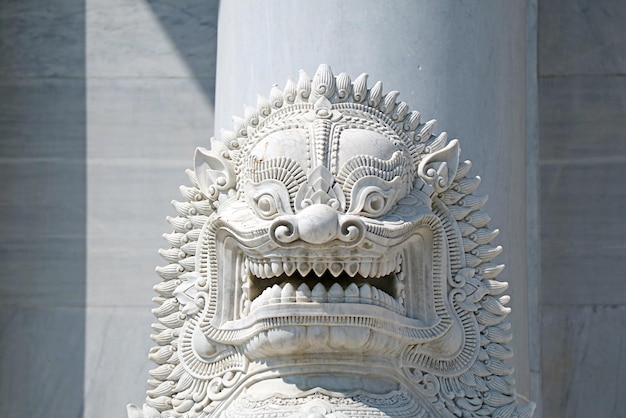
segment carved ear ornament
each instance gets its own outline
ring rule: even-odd
[[[228,197],[234,189],[236,178],[232,164],[215,149],[210,151],[204,148],[200,147],[196,149],[194,160],[195,173],[200,191],[208,198],[214,201],[221,200]]]
[[[460,151],[458,140],[454,139],[445,148],[427,155],[421,160],[418,169],[418,176],[432,189],[432,193],[441,193],[445,191],[451,186],[458,168]]]

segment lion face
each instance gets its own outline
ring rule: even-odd
[[[216,215],[202,233],[204,242],[215,242],[214,251],[201,251],[206,269],[216,273],[209,293],[216,302],[216,309],[204,333],[221,343],[239,345],[249,360],[288,354],[354,351],[389,355],[390,348],[398,356],[407,345],[431,340],[447,331],[451,323],[439,314],[447,309],[442,294],[449,270],[443,253],[446,247],[441,222],[431,209],[430,196],[416,187],[417,169],[414,159],[419,153],[410,139],[381,116],[361,106],[334,106],[327,100],[321,99],[314,105],[301,105],[278,112],[250,132],[236,163],[236,192],[219,206]]]

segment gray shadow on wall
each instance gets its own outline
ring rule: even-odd
[[[208,103],[213,107],[215,99],[215,80],[219,0],[194,0],[182,2],[174,0],[147,0],[147,3],[151,8],[165,32],[171,40],[199,83]]]
[[[2,416],[68,418],[83,417],[83,402],[85,347],[86,263],[86,94],[85,71],[85,5],[83,0],[58,0],[52,4],[43,0],[0,1],[0,175],[3,191],[0,209],[0,409]]]

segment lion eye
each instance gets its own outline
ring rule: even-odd
[[[266,217],[270,217],[278,213],[278,210],[275,198],[269,194],[264,194],[259,196],[257,200],[257,207],[261,215]]]
[[[381,192],[373,191],[368,194],[364,202],[362,210],[370,215],[376,216],[380,214],[386,206],[386,198]]]

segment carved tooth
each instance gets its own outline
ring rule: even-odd
[[[311,300],[311,291],[307,284],[303,283],[297,288],[296,293],[296,302],[310,302]]]
[[[392,307],[392,299],[386,292],[379,290],[378,293],[380,301],[381,306],[391,309]]]
[[[256,263],[257,275],[257,277],[262,278],[266,278],[265,273],[264,267],[262,263]]]
[[[297,263],[297,269],[299,273],[303,276],[305,276],[310,272],[311,268],[311,267],[310,263],[306,262],[301,262]]]
[[[359,301],[359,290],[358,286],[354,283],[350,283],[346,288],[344,292],[345,298],[345,302],[348,303],[358,303]]]
[[[368,284],[363,284],[359,289],[359,294],[360,302],[362,303],[369,304],[373,303],[372,302],[371,286]]]
[[[283,274],[283,267],[281,262],[279,261],[272,261],[271,264],[271,269],[274,276],[277,277]]]
[[[245,268],[249,271],[251,276],[259,277],[258,276],[256,270],[256,268],[255,263],[251,260],[247,259],[249,260],[246,260]]]
[[[369,277],[372,267],[372,265],[371,260],[365,260],[363,261],[362,261],[359,267],[359,274],[365,278]]]
[[[287,274],[289,276],[293,275],[296,269],[296,264],[290,261],[287,261],[283,263],[283,269],[286,275]]]
[[[389,273],[389,269],[390,265],[389,260],[381,260],[380,264],[379,262],[378,273],[377,273],[380,277],[384,276]]]
[[[281,292],[281,303],[292,303],[296,301],[296,291],[292,284],[290,283],[286,283],[288,284],[285,284]]]
[[[404,306],[402,305],[404,304],[399,302],[404,300],[401,298],[398,300],[392,298],[394,309],[397,313],[404,314],[405,314],[406,311]]]
[[[342,287],[342,286],[337,283],[335,283],[329,288],[328,293],[328,302],[333,303],[340,303],[344,301],[344,291]]]
[[[263,267],[264,267],[265,278],[266,277],[268,278],[273,277],[272,266],[270,263],[264,263]]]
[[[260,303],[262,294],[260,296],[255,299],[255,300],[251,302],[249,309],[249,313],[251,313],[256,310]]]
[[[357,261],[351,261],[345,264],[345,270],[350,277],[354,277],[357,273],[359,269],[359,265]]]
[[[397,267],[396,259],[394,258],[392,258],[387,261],[386,269],[386,273],[384,274],[388,275],[395,271]]]
[[[268,286],[263,292],[257,299],[258,301],[259,299],[259,306],[263,306],[268,304],[270,301],[272,292],[272,288]]]
[[[313,269],[315,273],[318,277],[321,277],[326,270],[326,264],[321,262],[317,262],[313,264]]]
[[[395,273],[400,273],[402,270],[402,265],[403,257],[401,253],[397,255],[396,260],[396,264]]]
[[[401,290],[400,291],[400,295],[397,299],[398,304],[401,306],[403,312],[405,312],[406,308],[405,304],[406,294],[405,290],[403,289]]]
[[[330,264],[329,269],[331,273],[334,277],[338,277],[342,272],[343,271],[343,267],[342,263],[336,262],[334,262]]]
[[[250,261],[249,264],[249,268],[252,274],[256,277],[260,277],[257,263],[253,261]]]
[[[241,314],[243,318],[244,317],[248,316],[251,311],[252,307],[251,308],[252,304],[249,300],[246,299],[243,303],[243,306]]]
[[[373,286],[371,286],[371,296],[372,304],[379,305],[380,305],[380,297],[379,292],[377,288]]]
[[[278,284],[276,284],[271,287],[269,303],[280,303],[282,290]]]
[[[370,274],[369,272],[369,277],[377,278],[381,276],[380,273],[380,268],[381,264],[378,260],[377,262],[373,263],[371,269]]]
[[[326,301],[327,293],[326,289],[322,283],[318,282],[314,287],[312,290],[312,300],[315,302],[321,303],[325,303]]]

